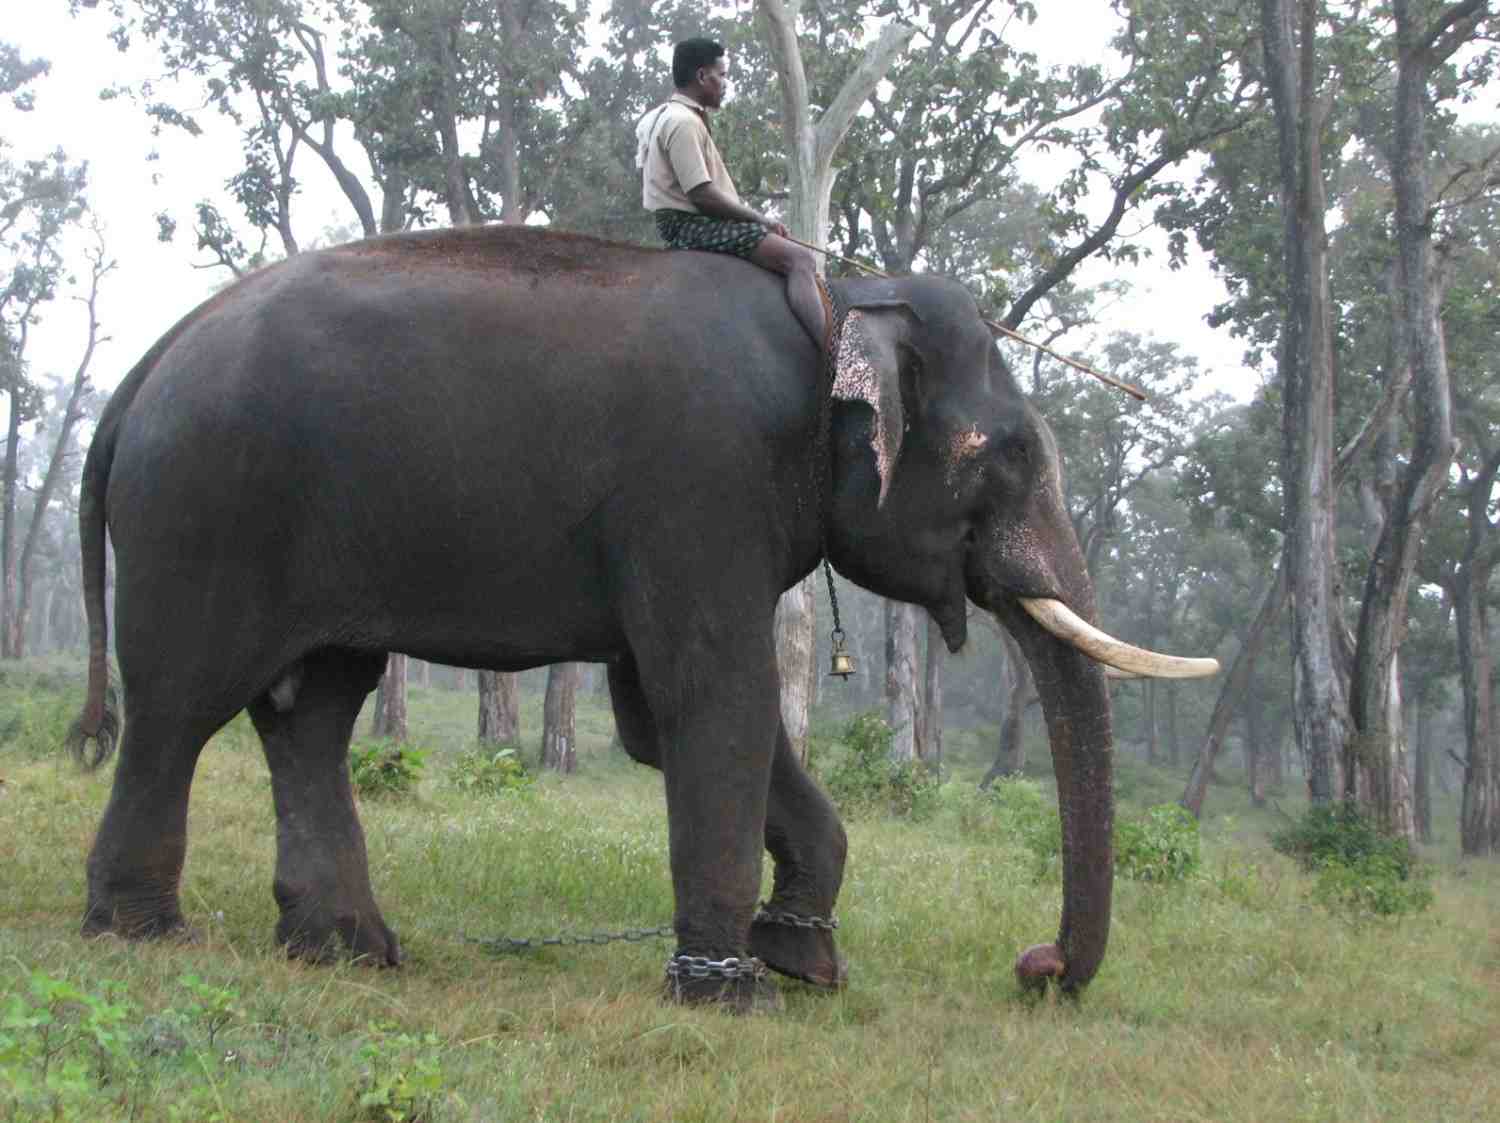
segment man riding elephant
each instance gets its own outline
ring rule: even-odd
[[[644,116],[638,127],[638,160],[643,172],[643,207],[655,213],[658,234],[673,249],[692,249],[736,255],[786,278],[787,299],[799,321],[820,348],[824,346],[830,326],[811,253],[788,238],[787,227],[743,203],[716,147],[708,120],[708,111],[722,107],[728,84],[725,50],[721,43],[695,37],[676,44],[673,59],[674,96]]]

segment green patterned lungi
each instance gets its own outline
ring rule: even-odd
[[[748,260],[769,231],[764,225],[751,221],[724,219],[673,209],[658,209],[655,213],[658,234],[672,249],[691,249],[735,255]]]

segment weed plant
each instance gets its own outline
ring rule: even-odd
[[[350,747],[350,764],[354,788],[363,796],[375,798],[410,794],[422,778],[427,756],[426,751],[412,745],[384,740],[354,741]]]
[[[288,961],[274,943],[275,825],[261,756],[217,737],[198,762],[182,900],[196,943],[80,940],[85,859],[111,779],[0,741],[0,1120],[346,1121],[351,1120],[837,1121],[1140,1120],[1474,1120],[1494,1118],[1500,1055],[1500,870],[1492,863],[1457,864],[1451,841],[1430,875],[1431,907],[1398,917],[1326,911],[1312,896],[1321,874],[1270,847],[1271,813],[1254,809],[1242,791],[1214,788],[1193,874],[1171,882],[1118,877],[1108,959],[1080,1001],[1024,999],[1012,975],[1016,951],[1055,934],[1061,898],[1055,865],[1050,781],[1041,773],[977,792],[985,761],[954,756],[924,818],[878,812],[852,818],[838,943],[852,966],[848,989],[829,996],[783,981],[784,1012],[751,1019],[665,1005],[659,996],[668,942],[572,947],[499,957],[464,938],[650,927],[670,920],[673,906],[661,777],[611,749],[605,707],[581,697],[579,774],[537,776],[526,798],[498,798],[447,783],[448,768],[471,744],[475,697],[433,690],[412,698],[412,737],[431,751],[418,798],[365,801],[361,809],[375,890],[409,957],[401,971]],[[1121,803],[1118,823],[1149,822],[1163,791],[1184,778],[1121,759],[1126,788],[1148,798]],[[1152,865],[1183,842],[1167,829]],[[0,682],[0,721],[16,696]]]
[[[459,790],[479,795],[492,795],[529,790],[535,779],[522,762],[517,746],[508,746],[497,749],[480,745],[454,755],[448,765],[447,778],[450,785]]]

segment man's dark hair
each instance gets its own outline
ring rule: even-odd
[[[674,83],[677,88],[683,88],[693,82],[699,68],[710,66],[726,54],[725,49],[720,43],[704,38],[693,38],[677,43],[674,48],[672,67]]]

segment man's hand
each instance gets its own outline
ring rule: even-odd
[[[786,238],[790,237],[788,229],[783,223],[767,219],[763,222],[771,232],[781,237]]]

